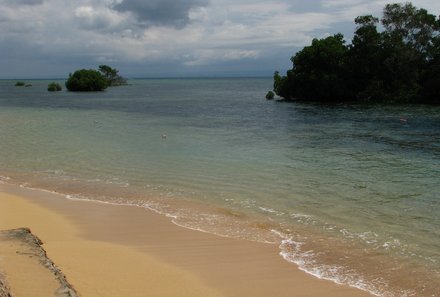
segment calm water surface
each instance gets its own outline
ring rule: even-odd
[[[14,87],[15,81],[0,81],[0,174],[4,181],[61,192],[71,199],[90,199],[145,207],[171,216],[176,224],[228,236],[279,244],[281,256],[314,275],[367,290],[379,296],[439,296],[440,276],[440,106],[363,106],[345,105],[329,106],[316,104],[267,102],[263,97],[272,85],[271,79],[235,79],[165,79],[131,80],[129,85],[95,93],[46,92],[48,81],[32,81],[32,88]]]

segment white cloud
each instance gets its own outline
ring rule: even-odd
[[[127,33],[128,32],[132,33],[131,26],[127,21],[125,17],[114,11],[106,7],[79,6],[74,11],[74,15],[79,28],[87,30],[96,30],[101,31],[104,33],[123,32]]]
[[[342,29],[349,33],[354,30],[353,20],[357,15],[372,14],[379,16],[386,1],[346,0],[310,0],[306,2],[298,0],[269,0],[265,1],[239,0],[187,0],[178,5],[171,1],[165,2],[172,6],[168,12],[159,0],[76,0],[24,0],[18,1],[2,0],[0,4],[0,50],[5,58],[0,63],[0,76],[5,77],[13,73],[25,75],[31,71],[30,65],[38,64],[41,68],[34,71],[44,71],[36,61],[53,64],[48,69],[60,68],[60,74],[73,65],[92,67],[106,61],[120,65],[144,65],[147,75],[150,64],[174,65],[168,70],[172,76],[173,68],[208,67],[224,62],[233,61],[245,61],[262,64],[269,60],[289,65],[289,55],[310,42],[312,38],[335,33]],[[425,0],[413,1],[413,5],[426,8],[438,16],[440,9],[440,2]],[[163,13],[162,18],[150,19],[153,12]],[[134,8],[140,6],[143,10],[136,15]],[[177,23],[172,20],[173,16],[181,19]],[[268,74],[273,70],[267,69]]]

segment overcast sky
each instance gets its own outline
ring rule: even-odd
[[[358,15],[371,14],[381,16],[382,9],[387,1],[341,0],[189,0],[0,0],[0,78],[65,78],[69,72],[82,68],[96,68],[103,63],[119,69],[121,74],[128,77],[205,76],[271,76],[276,69],[283,71],[290,67],[290,57],[314,38],[341,32],[350,40],[354,29],[353,19]],[[412,2],[415,6],[425,8],[433,14],[440,15],[440,0],[418,0]]]

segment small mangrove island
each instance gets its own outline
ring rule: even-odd
[[[106,89],[107,87],[118,86],[126,84],[126,79],[118,74],[119,71],[106,65],[100,65],[99,70],[89,69],[81,69],[69,74],[69,77],[65,84],[66,88],[70,91],[75,92],[85,92],[102,91]]]
[[[22,81],[18,81],[15,83],[15,87],[32,87],[32,84],[28,84]]]
[[[48,91],[52,92],[61,91],[62,89],[61,85],[55,82],[53,82],[49,84],[47,90],[48,88]]]
[[[339,102],[343,101],[366,102],[432,103],[440,104],[440,19],[425,9],[418,9],[410,3],[402,4],[387,4],[384,9],[380,27],[382,31],[378,29],[379,19],[371,15],[358,16],[355,20],[356,28],[351,44],[347,45],[343,35],[339,33],[322,39],[314,39],[310,45],[305,47],[291,58],[293,66],[284,76],[275,71],[273,92],[285,100],[297,100],[327,102]],[[270,95],[266,99],[272,99]]]

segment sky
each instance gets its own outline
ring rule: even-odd
[[[392,1],[336,0],[183,0],[0,0],[0,78],[66,78],[69,73],[81,68],[96,69],[102,63],[118,69],[121,75],[129,77],[271,76],[276,69],[282,72],[291,67],[290,57],[313,40],[342,32],[349,42],[355,28],[353,20],[356,16],[370,14],[380,17],[383,7]],[[440,0],[418,0],[412,2],[415,6],[424,8],[436,15],[440,15]]]

